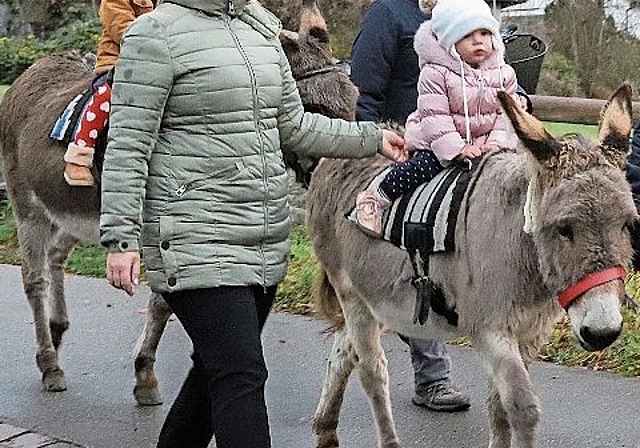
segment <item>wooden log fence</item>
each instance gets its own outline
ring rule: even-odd
[[[539,119],[545,121],[579,124],[593,125],[597,125],[600,111],[605,104],[607,100],[566,97],[531,95],[531,99],[533,106],[533,114]],[[633,102],[633,114],[634,120],[640,120],[640,102]]]

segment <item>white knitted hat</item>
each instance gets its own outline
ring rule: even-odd
[[[439,0],[432,10],[431,23],[431,27],[439,42],[448,52],[452,52],[457,42],[470,33],[479,29],[487,29],[493,34],[494,45],[500,40],[499,23],[493,16],[490,8],[484,0]]]

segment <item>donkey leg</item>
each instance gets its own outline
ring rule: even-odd
[[[537,447],[540,416],[540,407],[538,398],[534,391],[526,365],[521,355],[518,342],[500,335],[493,334],[483,339],[479,349],[489,362],[491,377],[499,396],[508,423],[511,429],[511,448],[533,448]],[[500,434],[505,428],[493,427],[493,423],[500,423],[500,418],[491,421],[491,440],[501,441],[505,438]]]
[[[159,405],[163,403],[163,399],[158,387],[158,381],[154,371],[154,367],[157,349],[168,320],[172,313],[170,308],[160,294],[152,293],[149,298],[147,309],[147,316],[145,325],[136,345],[134,353],[135,357],[135,373],[136,383],[133,393],[138,404],[142,406],[148,406]]]
[[[346,331],[342,329],[335,333],[331,354],[328,359],[324,382],[319,402],[313,418],[313,430],[316,435],[316,448],[330,448],[339,447],[337,431],[339,416],[348,379],[357,362],[354,350]]]
[[[66,390],[66,385],[63,372],[58,363],[58,355],[53,342],[49,320],[49,309],[48,303],[50,279],[48,270],[46,268],[47,249],[52,237],[53,225],[46,216],[43,211],[27,206],[29,210],[25,214],[21,207],[16,207],[17,228],[21,251],[23,255],[22,270],[22,279],[26,297],[33,311],[37,345],[36,356],[36,362],[43,376],[42,381],[45,390],[54,392]]]
[[[374,318],[364,303],[359,301],[353,301],[343,308],[347,330],[353,342],[354,348],[359,360],[358,369],[361,384],[369,399],[376,422],[379,442],[381,448],[401,448],[392,414],[389,389],[388,362],[380,341],[381,326]]]
[[[54,235],[49,249],[47,258],[51,280],[50,291],[50,310],[49,325],[53,344],[56,350],[59,351],[63,335],[69,326],[69,322],[64,290],[64,264],[74,246],[79,241],[70,235],[58,230]]]
[[[507,415],[502,405],[498,391],[493,381],[490,381],[489,390],[488,402],[489,418],[491,430],[489,448],[511,448],[511,429],[507,417]]]

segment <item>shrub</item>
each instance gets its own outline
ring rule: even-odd
[[[22,38],[18,38],[0,37],[0,84],[9,84],[33,63],[39,58],[47,54],[42,43],[32,36]]]
[[[74,21],[57,30],[48,40],[42,41],[33,36],[21,37],[0,37],[0,84],[10,84],[25,70],[38,59],[46,55],[66,50],[75,49],[86,53],[95,52],[101,32],[101,25],[98,19],[81,21]]]
[[[51,53],[64,50],[75,49],[85,53],[95,53],[102,29],[98,18],[84,21],[77,20],[59,29],[44,43],[47,53]]]

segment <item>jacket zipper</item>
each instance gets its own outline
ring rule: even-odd
[[[266,204],[269,196],[269,191],[267,175],[267,167],[263,137],[260,130],[258,114],[258,95],[256,78],[255,73],[249,60],[239,39],[235,33],[231,28],[230,20],[228,16],[224,16],[224,22],[238,49],[244,61],[250,76],[252,92],[253,106],[253,114],[254,124],[260,147],[263,170],[263,183],[265,191],[263,203],[263,212],[264,218],[263,235],[267,236],[268,218],[267,208]],[[266,261],[264,251],[263,243],[260,244],[260,254],[262,261],[262,284],[266,287]]]
[[[241,170],[240,161],[234,165],[219,171],[215,171],[206,175],[189,180],[179,185],[174,191],[176,197],[181,198],[189,190],[202,183],[211,179],[220,177],[228,172],[235,170],[239,172]]]

